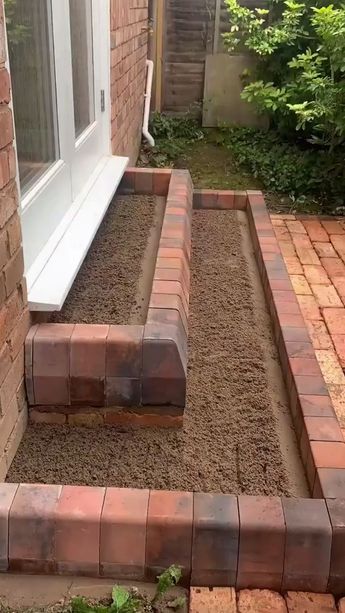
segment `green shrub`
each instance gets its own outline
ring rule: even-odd
[[[258,59],[258,68],[256,76],[249,75],[250,82],[245,85],[242,96],[246,100],[255,104],[258,110],[269,115],[273,124],[284,131],[299,130],[308,142],[327,147],[331,152],[345,140],[345,7],[338,2],[333,5],[325,6],[324,0],[317,0],[313,3],[309,0],[272,0],[268,9],[249,9],[240,5],[238,0],[225,0],[228,9],[231,26],[230,31],[224,35],[225,42],[231,52],[240,45],[247,47]]]
[[[344,205],[345,189],[345,174],[344,151],[340,150],[330,153],[322,149],[307,147],[282,140],[276,132],[259,130],[247,128],[223,128],[219,133],[217,140],[219,144],[228,148],[238,164],[244,164],[253,175],[259,178],[268,191],[279,192],[290,195],[294,199],[311,196],[320,199],[326,209]]]

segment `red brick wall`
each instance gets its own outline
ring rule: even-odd
[[[24,341],[29,325],[29,314],[27,306],[25,281],[23,279],[23,254],[21,244],[21,234],[18,210],[18,196],[15,178],[16,172],[16,164],[13,146],[13,128],[12,113],[10,107],[10,79],[5,65],[6,59],[6,52],[4,26],[3,0],[0,0],[0,480],[3,479],[12,460],[26,425],[27,414],[23,376],[24,370]]]
[[[112,127],[112,150],[114,154],[127,155],[131,158],[131,163],[135,163],[140,147],[146,75],[146,64],[148,44],[148,0],[111,0],[111,87],[112,109],[111,119]]]

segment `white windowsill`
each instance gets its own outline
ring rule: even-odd
[[[114,195],[129,162],[128,158],[113,156],[107,156],[102,159],[87,183],[83,192],[73,203],[53,235],[26,274],[28,289],[29,307],[31,311],[57,311],[61,309],[69,291]]]

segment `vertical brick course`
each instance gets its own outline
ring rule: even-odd
[[[26,296],[23,290],[23,256],[21,242],[20,220],[18,213],[18,196],[15,178],[16,170],[13,142],[14,133],[12,112],[9,105],[11,97],[9,75],[7,69],[4,24],[3,0],[0,0],[0,399],[1,407],[0,430],[0,478],[3,479],[20,440],[19,434],[26,420],[26,404],[19,406],[18,399],[18,391],[23,388],[24,371],[23,348],[25,335],[29,327],[29,317]],[[24,413],[20,412],[24,407]]]

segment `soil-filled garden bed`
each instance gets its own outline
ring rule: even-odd
[[[151,196],[117,196],[110,206],[61,311],[52,315],[51,322],[60,323],[111,324],[145,324],[147,309],[152,282],[154,265],[164,211],[164,199]]]
[[[84,484],[112,486],[273,495],[308,496],[308,490],[299,454],[276,350],[244,213],[220,211],[200,211],[193,214],[190,317],[189,322],[189,344],[188,393],[183,430],[116,428],[94,430],[37,425],[28,427],[8,475],[8,481]]]

